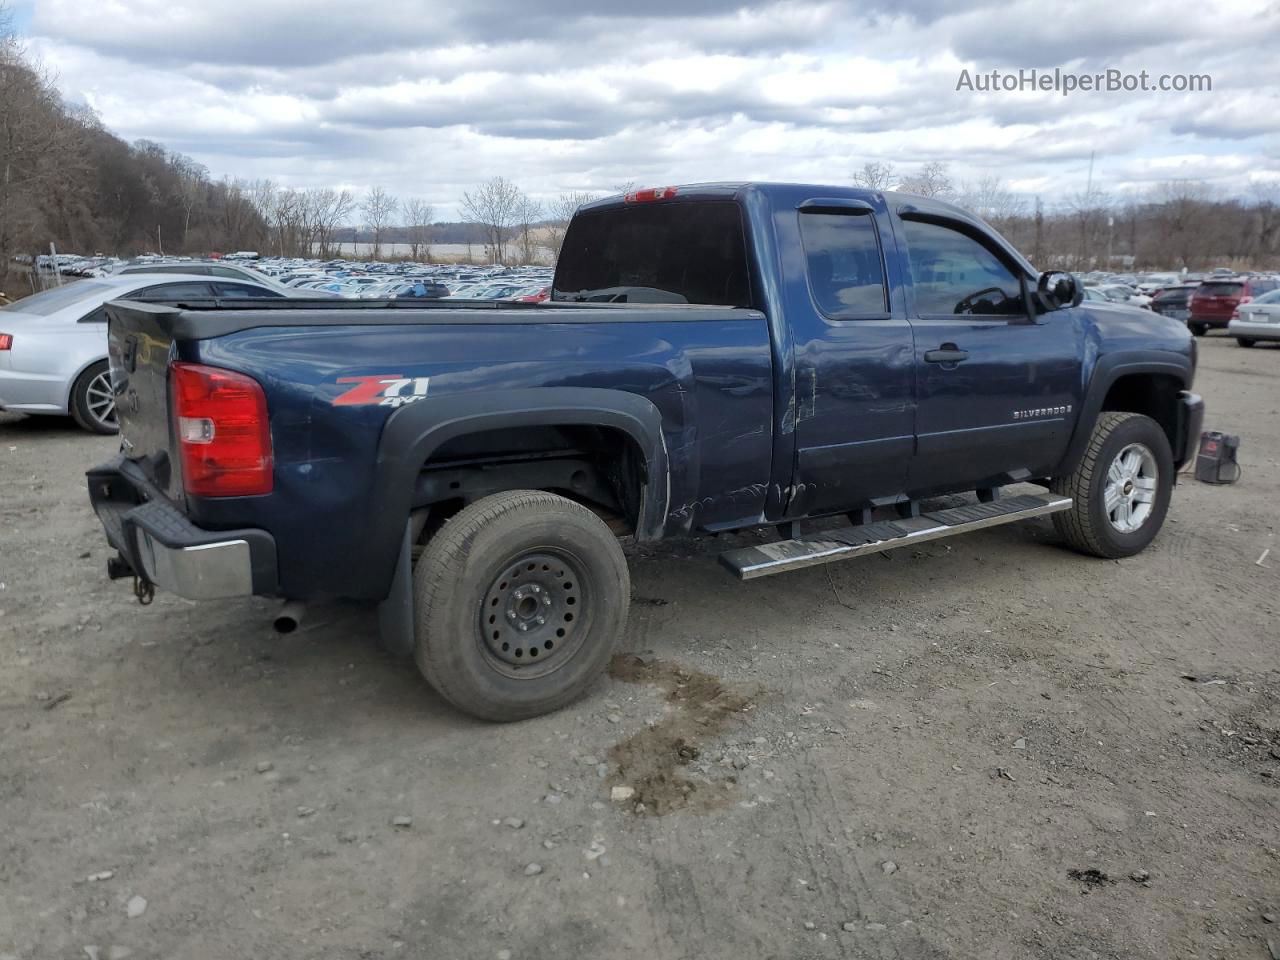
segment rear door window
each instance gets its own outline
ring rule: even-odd
[[[841,320],[885,316],[888,308],[883,261],[874,218],[866,211],[850,211],[846,213],[801,212],[800,231],[805,254],[811,294],[820,311],[829,318]]]
[[[555,276],[553,299],[564,301],[696,304],[747,307],[753,305],[741,210],[733,200],[637,204],[580,213],[573,219],[566,234]]]

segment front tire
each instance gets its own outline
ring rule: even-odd
[[[119,431],[108,363],[104,360],[93,364],[82,373],[73,386],[69,406],[72,417],[82,429],[99,434],[115,434]]]
[[[1052,480],[1052,492],[1073,498],[1073,508],[1053,515],[1054,526],[1068,544],[1082,552],[1105,558],[1128,557],[1145,549],[1159,532],[1168,509],[1175,474],[1170,444],[1162,428],[1153,419],[1136,413],[1106,412],[1100,414],[1081,462],[1070,475]]]
[[[1188,326],[1195,337],[1202,337],[1206,335],[1208,328],[1206,324],[1202,323],[1192,323]]]
[[[415,569],[415,660],[430,685],[459,710],[489,721],[521,720],[559,709],[583,694],[605,668],[621,642],[628,611],[631,584],[624,554],[610,528],[586,507],[560,496],[540,491],[510,491],[483,498],[460,511],[429,541]]]
[[[1246,348],[1252,348],[1257,342],[1254,338],[1237,337],[1236,340],[1238,346]]]

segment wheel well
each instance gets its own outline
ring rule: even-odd
[[[438,513],[448,514],[484,496],[511,489],[537,489],[556,493],[588,506],[609,521],[619,533],[635,531],[644,494],[646,463],[640,447],[629,434],[618,428],[576,424],[553,424],[485,430],[452,438],[433,451],[418,475],[412,507],[434,506]]]
[[[106,362],[110,359],[106,356],[101,356],[84,363],[68,381],[69,385],[66,394],[66,408],[68,413],[71,411],[75,396],[75,390],[81,379],[87,373],[89,369],[99,363]]]
[[[1102,411],[1119,411],[1143,414],[1154,420],[1161,426],[1169,440],[1171,449],[1177,449],[1177,410],[1178,396],[1184,385],[1177,377],[1165,374],[1144,373],[1122,376],[1111,385],[1103,402]]]

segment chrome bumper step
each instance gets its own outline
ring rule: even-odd
[[[720,562],[742,579],[746,580],[932,540],[1067,510],[1072,506],[1072,498],[1046,494],[1029,494],[924,513],[917,517],[884,521],[823,531],[789,540],[730,550],[720,555]]]

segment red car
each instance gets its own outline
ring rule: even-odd
[[[533,293],[524,295],[518,297],[519,302],[525,302],[538,303],[547,301],[550,297],[551,291],[551,286],[545,286]]]
[[[1277,281],[1255,278],[1209,279],[1200,284],[1189,300],[1190,314],[1187,322],[1192,334],[1202,336],[1211,328],[1226,328],[1232,314],[1240,304],[1245,303],[1262,294],[1277,289],[1280,285]]]

